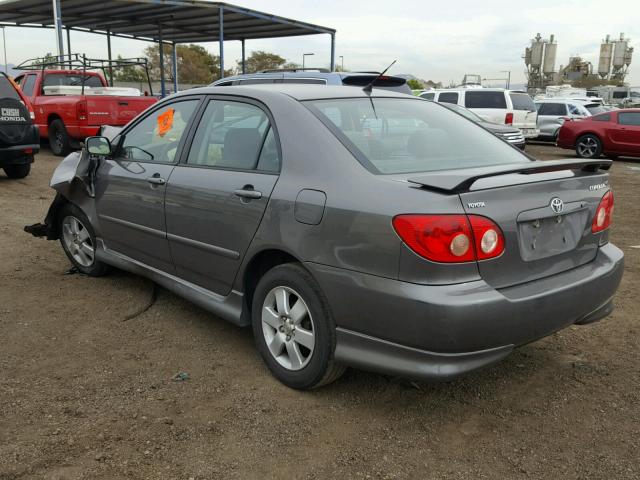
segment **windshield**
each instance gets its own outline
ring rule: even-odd
[[[484,121],[482,118],[473,112],[461,106],[447,103],[443,103],[442,105],[458,113],[468,119],[479,123]]]
[[[410,173],[528,162],[527,157],[483,128],[455,114],[437,103],[397,98],[348,98],[342,99],[315,100],[304,102],[350,150],[363,165],[374,173],[383,174]]]
[[[21,99],[13,84],[9,78],[4,75],[0,75],[0,98],[8,98],[21,101]]]
[[[605,108],[600,104],[595,103],[593,104],[589,104],[585,105],[585,108],[593,115],[606,112],[608,110]]]

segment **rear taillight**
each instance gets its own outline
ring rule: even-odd
[[[592,232],[597,233],[606,230],[611,224],[614,207],[614,199],[612,191],[608,191],[603,197],[598,206],[592,223]]]
[[[87,109],[87,105],[86,101],[79,101],[76,106],[76,112],[78,121],[79,120],[86,120],[87,118],[88,111]]]
[[[496,224],[487,218],[473,215],[431,215],[407,214],[396,216],[393,220],[393,227],[402,240],[417,254],[431,261],[446,263],[458,263],[489,259],[500,255],[504,250],[504,237],[502,232]]]
[[[514,118],[514,114],[512,113],[506,113],[505,118],[505,124],[510,125],[514,124],[513,123]]]

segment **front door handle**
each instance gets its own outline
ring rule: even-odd
[[[247,185],[241,189],[234,190],[234,194],[239,197],[249,199],[259,199],[262,197],[262,193],[253,189],[252,185]]]
[[[159,174],[155,174],[154,176],[150,177],[147,178],[147,182],[154,185],[163,185],[167,182],[165,179],[159,176]]]

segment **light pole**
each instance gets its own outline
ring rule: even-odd
[[[304,53],[302,57],[302,68],[304,71],[305,65],[305,60],[307,56],[312,56],[316,54],[312,53]]]
[[[510,88],[510,77],[511,73],[510,70],[506,70],[508,71],[500,71],[500,73],[507,73],[508,75],[507,79],[505,80],[507,81],[506,88],[508,91]]]
[[[341,60],[341,69],[344,73],[344,56],[339,56],[339,57]]]

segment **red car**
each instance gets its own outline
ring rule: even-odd
[[[567,149],[574,149],[580,158],[598,158],[602,153],[612,159],[622,156],[640,157],[640,109],[625,109],[600,114],[575,121],[566,121],[560,129],[557,141],[559,147]]]

